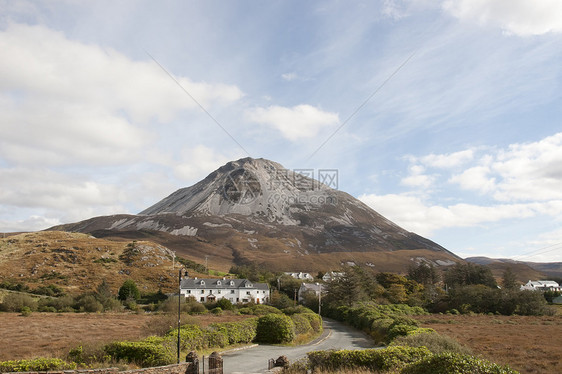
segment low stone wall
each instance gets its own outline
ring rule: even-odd
[[[7,373],[4,374],[77,374],[150,374],[185,374],[188,370],[188,368],[193,364],[186,362],[182,363],[158,367],[153,367],[121,371],[117,368],[90,369],[57,371],[37,372],[29,372]]]

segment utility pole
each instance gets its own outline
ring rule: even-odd
[[[320,317],[321,315],[321,296],[322,288],[322,284],[318,283],[317,283],[319,287],[318,302],[319,302],[318,309],[318,313]]]
[[[205,259],[205,263],[206,273],[209,274],[208,263],[208,257],[206,254]]]
[[[187,272],[184,267],[179,269],[178,288],[178,323],[177,344],[177,364],[181,363],[180,362],[180,337],[181,317],[181,289],[182,271],[185,271],[185,276],[187,277],[188,276],[188,272]]]

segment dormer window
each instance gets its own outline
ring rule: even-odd
[[[201,279],[200,285],[205,285],[205,282],[202,280]]]
[[[217,281],[217,285],[221,286],[219,285],[221,285],[221,281],[219,281],[221,280]]]
[[[234,281],[231,280],[230,282],[230,286],[234,286]]]

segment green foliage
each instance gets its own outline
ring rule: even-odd
[[[207,273],[207,268],[202,264],[197,263],[191,260],[176,256],[176,260],[184,266],[184,267],[188,269],[192,269],[200,273],[205,274]]]
[[[94,313],[103,311],[103,305],[92,295],[83,295],[78,298],[75,305],[77,309],[82,312],[89,312]]]
[[[511,290],[515,290],[519,288],[516,276],[511,267],[507,267],[504,271],[502,277],[502,286],[504,289]]]
[[[282,314],[276,314],[272,313],[263,316],[258,319],[255,342],[275,344],[291,342],[295,336],[295,327],[293,322],[290,317]]]
[[[477,313],[497,313],[505,315],[519,314],[520,315],[541,315],[550,314],[546,301],[540,292],[531,291],[507,290],[487,287],[483,285],[470,285],[452,288],[447,297],[442,300],[441,306],[448,310],[458,310],[464,313],[474,312]],[[441,310],[433,309],[437,312]]]
[[[408,268],[407,277],[410,279],[415,281],[420,284],[423,284],[424,286],[436,284],[439,280],[439,276],[436,271],[434,266],[425,263],[421,263],[416,265],[410,265]]]
[[[383,349],[351,350],[327,351],[318,351],[307,353],[310,364],[311,370],[336,370],[358,368],[366,368],[370,370],[387,370],[400,368],[412,363],[432,356],[431,352],[425,347],[416,347],[418,348],[397,346]]]
[[[0,288],[14,291],[23,292],[29,292],[29,289],[30,290],[28,286],[20,282],[15,282],[7,280],[5,280],[0,283]]]
[[[222,308],[218,307],[216,307],[211,310],[211,313],[217,315],[221,315],[223,312]]]
[[[57,297],[62,296],[65,294],[63,289],[56,285],[48,285],[46,286],[41,286],[36,289],[32,291],[32,293],[40,295],[44,295],[53,297]]]
[[[543,294],[544,298],[548,301],[546,302],[552,303],[554,298],[558,297],[558,296],[562,295],[562,292],[558,291],[545,291]]]
[[[459,374],[517,374],[517,372],[507,366],[502,366],[471,356],[447,352],[440,354],[426,357],[409,365],[402,370],[401,374],[448,374],[452,373]]]
[[[469,348],[462,345],[457,341],[455,339],[432,332],[433,333],[417,333],[406,336],[401,336],[392,341],[392,346],[400,346],[419,347],[424,346],[428,348],[432,353],[437,354],[447,352],[463,354],[471,354],[472,352]]]
[[[129,279],[125,281],[119,289],[118,294],[118,298],[123,301],[129,299],[137,300],[140,299],[140,293],[135,282],[133,280]]]
[[[281,309],[282,309],[294,306],[294,300],[284,293],[282,293],[274,289],[271,294],[270,299],[270,304],[275,307]]]
[[[493,288],[497,286],[496,282],[490,269],[487,267],[481,265],[470,263],[459,263],[447,269],[443,280],[448,287],[453,288],[458,286],[477,285],[482,285]]]
[[[234,307],[231,301],[225,298],[222,298],[217,301],[216,305],[223,310],[232,310]]]
[[[16,360],[0,362],[0,372],[19,372],[42,371],[52,371],[71,370],[76,369],[76,363],[69,363],[57,358],[36,358],[38,359],[24,360]]]
[[[33,311],[37,311],[37,300],[31,296],[24,294],[14,293],[10,293],[4,297],[2,304],[0,304],[0,310],[8,312],[21,312],[22,308],[26,307]]]
[[[25,317],[27,317],[31,315],[32,314],[32,310],[29,307],[25,306],[21,308],[21,315]]]
[[[161,366],[171,364],[174,360],[173,355],[169,349],[161,344],[161,340],[152,340],[148,339],[144,341],[134,342],[128,341],[114,342],[109,344],[104,347],[104,352],[115,360],[122,360],[130,363],[134,363],[142,367]]]
[[[224,347],[230,344],[249,343],[255,338],[256,334],[257,318],[251,318],[240,322],[220,323],[211,324],[206,329],[192,324],[182,326],[180,329],[181,350],[198,350],[216,347]],[[177,329],[174,329],[167,333],[165,339],[173,342],[177,337]]]
[[[302,314],[292,314],[291,318],[295,327],[295,333],[298,334],[305,334],[312,333],[313,331],[312,327],[308,318],[307,318]]]

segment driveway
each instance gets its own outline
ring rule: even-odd
[[[305,357],[307,352],[319,350],[342,349],[358,349],[373,348],[375,343],[364,333],[336,321],[324,319],[324,331],[321,337],[310,344],[293,347],[266,345],[261,345],[248,349],[223,353],[224,372],[229,374],[250,373],[264,373],[267,369],[268,359],[273,358],[275,359],[282,355],[287,356],[291,362],[299,359]]]

